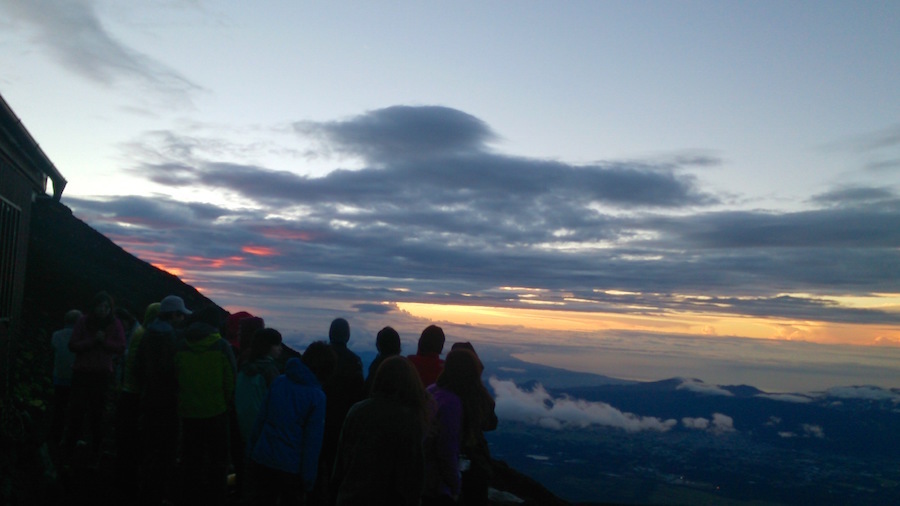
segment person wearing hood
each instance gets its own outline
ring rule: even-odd
[[[228,449],[229,443],[228,427],[229,423],[228,411],[233,401],[236,370],[235,358],[229,343],[221,337],[218,328],[221,314],[215,307],[208,307],[195,313],[196,319],[184,332],[184,339],[180,340],[175,355],[175,364],[178,386],[178,411],[182,424],[182,462],[184,466],[184,485],[186,504],[224,504],[227,496]]]
[[[371,394],[373,382],[379,367],[383,361],[392,356],[400,355],[401,351],[401,341],[398,332],[390,326],[386,326],[377,333],[376,340],[376,348],[378,352],[376,356],[370,364],[365,382],[365,391],[367,395]]]
[[[235,391],[235,404],[242,440],[246,444],[256,419],[260,407],[271,384],[280,373],[276,361],[282,350],[282,336],[277,330],[270,328],[257,330],[252,340],[247,363],[240,367],[237,377],[237,385]]]
[[[443,370],[444,362],[440,357],[445,343],[445,335],[441,327],[434,325],[430,325],[423,330],[417,345],[417,353],[407,357],[416,369],[424,385],[427,387],[435,383],[438,377]]]
[[[361,358],[348,348],[350,333],[349,322],[343,318],[335,318],[329,327],[329,344],[336,357],[333,375],[323,383],[323,389],[328,400],[324,438],[320,461],[320,476],[316,491],[317,498],[320,502],[327,503],[328,484],[334,461],[341,429],[350,407],[366,397]]]
[[[370,397],[354,405],[349,412],[343,426],[331,482],[333,504],[337,506],[359,506],[376,505],[419,506],[424,488],[424,441],[429,425],[431,399],[414,368],[407,359],[399,356],[386,357],[375,373]]]
[[[286,362],[285,373],[274,380],[262,404],[249,439],[250,464],[253,470],[253,504],[304,504],[306,494],[311,491],[316,481],[319,456],[322,445],[325,421],[326,397],[315,374],[299,358],[292,358]]]
[[[278,330],[270,328],[264,328],[256,331],[252,339],[245,363],[239,366],[235,391],[234,418],[231,431],[237,433],[237,438],[232,433],[232,463],[235,473],[236,487],[243,496],[246,452],[246,447],[260,407],[271,384],[280,373],[279,368],[276,362],[282,351],[282,336]]]

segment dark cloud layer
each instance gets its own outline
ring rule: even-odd
[[[464,112],[445,107],[435,106],[414,107],[410,106],[394,106],[365,114],[349,120],[323,123],[309,122],[298,122],[294,124],[295,130],[302,135],[320,137],[330,149],[362,157],[372,164],[390,164],[402,160],[426,160],[483,151],[487,142],[497,138],[484,122]]]
[[[237,211],[213,205],[177,202],[160,198],[126,197],[96,201],[68,199],[79,215],[107,234],[133,243],[133,249],[175,260],[193,258],[199,268],[221,258],[220,268],[263,273],[252,281],[261,293],[284,298],[299,293],[356,301],[356,311],[381,314],[396,309],[389,303],[415,301],[663,315],[681,311],[778,317],[846,323],[899,323],[895,312],[844,307],[824,297],[896,292],[900,277],[900,197],[890,188],[839,188],[813,198],[807,211],[783,212],[713,210],[718,199],[704,191],[681,167],[718,163],[709,157],[684,157],[655,162],[600,162],[586,166],[495,154],[486,146],[496,135],[479,119],[447,107],[401,107],[381,109],[337,123],[296,123],[296,132],[318,136],[327,147],[362,157],[369,165],[357,170],[337,170],[318,178],[204,157],[203,143],[221,141],[182,137],[173,132],[154,132],[132,146],[136,172],[161,185],[211,190],[240,199],[251,207]],[[224,288],[230,282],[211,271],[207,282]],[[793,297],[787,293],[815,294],[823,298]]]

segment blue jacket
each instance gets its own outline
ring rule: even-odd
[[[324,429],[326,400],[325,395],[313,373],[297,358],[291,358],[286,364],[285,373],[274,380],[261,407],[249,441],[250,457],[258,464],[285,472],[299,475],[306,490],[311,490],[315,482]]]

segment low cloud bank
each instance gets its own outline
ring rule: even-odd
[[[719,413],[714,413],[711,420],[704,418],[683,418],[682,423],[685,428],[708,431],[714,434],[722,434],[735,431],[733,424],[733,418],[729,416]]]
[[[891,401],[896,404],[900,404],[900,394],[892,390],[889,390],[874,386],[853,386],[851,387],[838,387],[829,389],[825,393],[827,396],[845,399],[856,399],[880,401]]]
[[[617,427],[630,432],[636,432],[645,430],[668,431],[678,423],[675,419],[664,420],[654,417],[643,417],[630,413],[623,412],[605,403],[587,401],[565,397],[554,398],[539,384],[531,391],[522,390],[512,381],[499,379],[492,377],[489,381],[496,395],[496,413],[501,419],[519,421],[557,430],[572,427],[582,428],[594,425]]]
[[[813,398],[805,395],[799,394],[770,394],[766,393],[757,395],[756,397],[761,398],[782,402],[799,403],[803,404],[812,402]]]
[[[730,396],[733,396],[733,393],[718,386],[704,383],[701,380],[688,378],[681,378],[682,383],[675,388],[678,390],[686,390],[705,395]]]

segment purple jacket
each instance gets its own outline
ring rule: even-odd
[[[86,324],[89,315],[84,315],[75,324],[69,344],[69,348],[76,356],[72,369],[77,372],[104,372],[113,373],[115,368],[116,360],[123,355],[126,347],[126,341],[123,328],[118,319],[112,318],[110,323],[102,330],[104,336],[102,340],[96,339],[99,331],[89,329]]]
[[[427,390],[434,398],[436,411],[433,418],[433,426],[426,441],[425,455],[426,463],[426,476],[425,495],[431,496],[444,495],[455,497],[459,496],[460,484],[459,457],[461,440],[463,407],[460,398],[452,392],[441,388],[436,385],[430,385]]]

